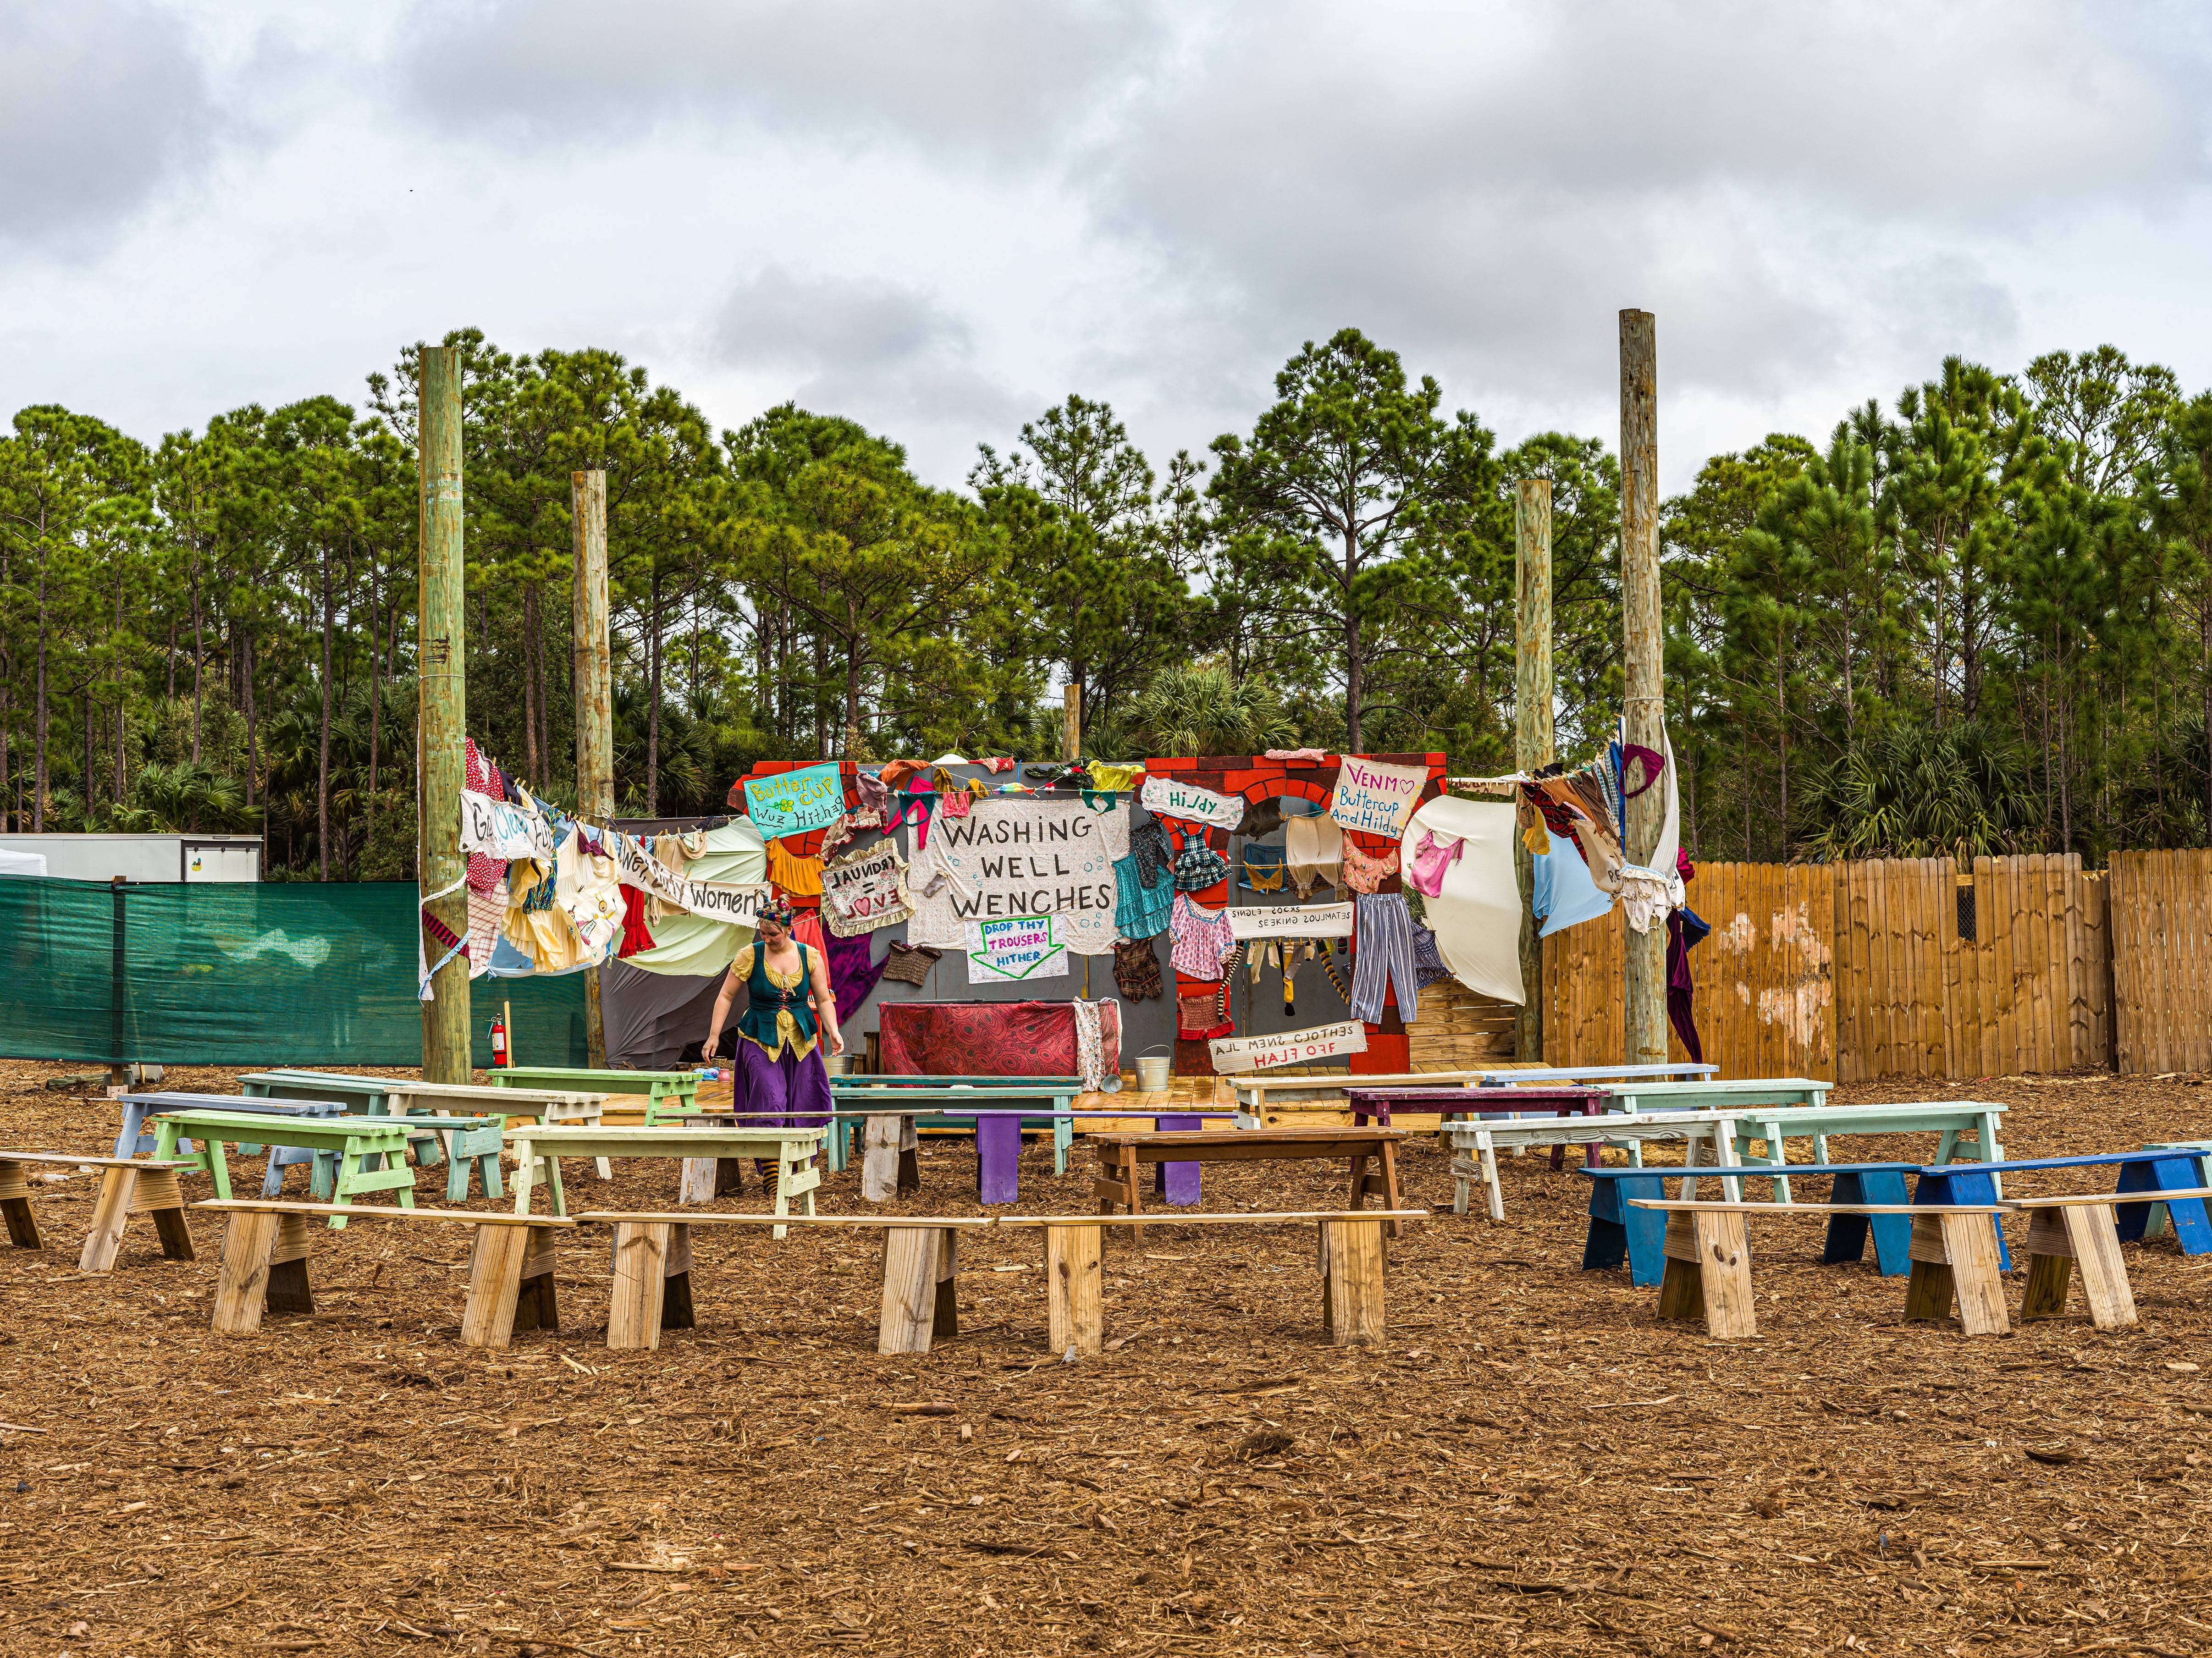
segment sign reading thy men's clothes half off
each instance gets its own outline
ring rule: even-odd
[[[774,839],[825,828],[844,814],[844,790],[838,763],[832,761],[769,776],[746,780],[744,785],[749,815],[756,829],[764,838]]]
[[[1287,1065],[1303,1065],[1331,1057],[1366,1052],[1367,1044],[1364,1027],[1358,1019],[1322,1026],[1262,1036],[1233,1037],[1213,1040],[1209,1047],[1215,1072],[1231,1074]]]
[[[1348,755],[1343,758],[1330,805],[1330,817],[1344,828],[1398,840],[1419,803],[1429,775],[1425,766],[1389,764]]]

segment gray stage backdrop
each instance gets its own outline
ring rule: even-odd
[[[717,981],[652,974],[616,962],[602,970],[602,1005],[610,1064],[635,1069],[665,1068],[676,1063],[684,1048],[704,1037]],[[949,952],[936,964],[923,987],[882,981],[859,1011],[841,1010],[852,1048],[858,1054],[860,1036],[878,1029],[883,1003],[900,999],[1007,1001],[1116,998],[1112,956],[1067,957],[1070,971],[1063,976],[1018,984],[969,985],[963,957]],[[1298,973],[1294,1013],[1283,1010],[1281,974],[1271,964],[1256,984],[1240,969],[1231,987],[1231,1013],[1238,1035],[1266,1035],[1343,1020],[1349,1010],[1317,963],[1308,962]],[[1140,1054],[1172,1054],[1175,1036],[1174,975],[1169,963],[1170,939],[1164,933],[1154,941],[1166,994],[1140,1002],[1122,1001],[1122,1068],[1128,1072]],[[1242,837],[1231,844],[1231,905],[1297,903],[1296,892],[1257,893],[1241,885]],[[887,955],[889,940],[906,938],[902,922],[870,934],[876,960]],[[981,777],[994,785],[1009,778],[979,766],[946,768],[956,780]],[[882,838],[876,831],[862,831],[856,842],[871,846]],[[1280,845],[1279,829],[1255,843]],[[907,829],[902,844],[911,853],[913,830]],[[1348,985],[1350,969],[1339,963]],[[1317,901],[1333,896],[1321,889]]]

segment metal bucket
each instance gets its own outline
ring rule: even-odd
[[[850,1054],[834,1054],[824,1052],[823,1058],[828,1074],[833,1077],[842,1077],[849,1074],[852,1058]]]
[[[1146,1092],[1159,1092],[1167,1090],[1170,1085],[1171,1056],[1146,1056],[1137,1057],[1134,1062],[1138,1090]]]

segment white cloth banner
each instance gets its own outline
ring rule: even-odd
[[[1209,1044],[1212,1063],[1217,1072],[1230,1074],[1292,1064],[1304,1064],[1334,1056],[1366,1052],[1367,1044],[1364,1026],[1356,1019],[1333,1024],[1262,1036],[1231,1037],[1214,1040]]]
[[[705,882],[678,875],[654,857],[637,838],[611,830],[603,838],[614,847],[614,860],[620,882],[659,897],[704,919],[750,927],[772,896],[773,888],[769,884],[746,884]]]
[[[823,864],[823,919],[830,934],[849,938],[905,920],[913,914],[913,905],[905,884],[905,866],[894,840],[884,838],[872,847]]]
[[[1343,758],[1330,805],[1330,817],[1344,829],[1400,839],[1428,780],[1426,767],[1384,763],[1351,755]]]
[[[980,922],[975,927],[975,943],[968,954],[970,984],[1024,981],[1063,976],[1068,972],[1066,949],[1056,940],[1056,920],[1049,916],[1026,916]]]
[[[1407,827],[1407,836],[1417,841],[1421,829],[1462,839],[1466,846],[1458,859],[1446,867],[1439,896],[1423,901],[1427,923],[1436,934],[1441,957],[1457,980],[1471,988],[1517,1005],[1524,1000],[1517,945],[1522,907],[1512,859],[1516,807],[1510,802],[1474,801],[1442,795],[1423,805]]]
[[[1226,910],[1233,938],[1255,939],[1352,937],[1355,929],[1355,908],[1352,902],[1311,906],[1249,906]]]
[[[460,846],[465,853],[480,853],[496,859],[510,860],[522,859],[550,861],[556,855],[556,844],[551,826],[541,813],[526,811],[505,801],[465,788],[461,793]]]
[[[973,924],[1044,914],[1054,918],[1057,944],[1080,955],[1106,955],[1113,944],[1117,895],[1113,865],[1128,853],[1128,812],[1125,806],[1098,813],[1079,799],[995,797],[976,800],[964,817],[939,814],[931,827],[927,847],[908,868],[908,887],[915,902],[907,942],[944,950],[967,950]]]
[[[1234,830],[1243,820],[1246,808],[1243,800],[1168,776],[1147,774],[1139,793],[1140,804],[1155,815]]]

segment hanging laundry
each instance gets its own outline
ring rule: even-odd
[[[640,950],[653,949],[654,944],[647,924],[647,909],[651,901],[648,896],[637,888],[625,884],[621,888],[623,907],[622,938],[617,953],[619,957],[627,957]]]
[[[871,933],[862,932],[849,937],[830,934],[824,951],[829,964],[832,994],[841,1021],[853,1018],[874,988],[889,964],[889,955],[880,963],[872,963]]]
[[[1400,859],[1398,848],[1395,846],[1381,858],[1371,857],[1347,841],[1342,847],[1344,884],[1357,894],[1373,894],[1377,892],[1382,881],[1398,871]]]
[[[1703,1063],[1701,1042],[1695,1022],[1693,1002],[1694,987],[1687,953],[1711,933],[1711,926],[1686,905],[1669,914],[1667,924],[1668,938],[1667,1004],[1670,1023],[1692,1063]]]
[[[1093,761],[1088,768],[1093,790],[1121,793],[1138,788],[1146,774],[1144,765],[1106,762]]]
[[[510,901],[505,925],[505,936],[530,962],[534,972],[551,974],[568,971],[581,963],[586,955],[567,914],[556,905],[558,853],[551,865],[526,860],[514,863],[510,872]]]
[[[1169,928],[1174,938],[1170,962],[1177,971],[1194,979],[1212,980],[1223,978],[1223,965],[1233,950],[1235,943],[1225,913],[1220,910],[1208,911],[1197,905],[1187,893],[1178,892],[1173,901]]]
[[[1301,748],[1291,750],[1272,749],[1266,751],[1263,757],[1272,761],[1305,763],[1322,763],[1328,757],[1324,750],[1315,748]]]
[[[1114,974],[1116,987],[1123,996],[1133,1001],[1155,999],[1164,994],[1164,982],[1154,938],[1148,937],[1115,942]]]
[[[1539,937],[1545,937],[1610,913],[1613,899],[1596,888],[1572,839],[1565,837],[1553,842],[1552,851],[1532,858],[1531,909],[1539,920]]]
[[[1434,934],[1437,957],[1461,983],[1481,993],[1518,1005],[1525,995],[1517,946],[1524,908],[1515,868],[1516,808],[1506,800],[1477,801],[1441,795],[1425,803],[1407,826],[1407,844],[1417,848],[1425,833],[1441,844],[1449,838],[1462,842],[1461,856],[1446,865],[1437,893],[1424,896],[1424,921]],[[1421,966],[1417,940],[1416,977]]]
[[[1419,987],[1424,989],[1440,980],[1453,977],[1452,969],[1442,958],[1436,932],[1416,921],[1413,926],[1413,960]]]
[[[854,779],[860,810],[880,814],[888,809],[890,789],[881,777],[860,769]]]
[[[1665,873],[1637,865],[1624,865],[1618,872],[1618,896],[1629,926],[1639,933],[1646,933],[1683,902],[1683,884],[1679,874],[1670,870]]]
[[[1178,996],[1178,1036],[1184,1040],[1208,1040],[1234,1033],[1234,1023],[1226,1017],[1221,992],[1205,994],[1185,994]]]
[[[1143,883],[1138,859],[1133,854],[1115,863],[1116,890],[1115,931],[1123,940],[1149,940],[1166,928],[1175,892],[1171,883],[1161,879],[1148,888]]]
[[[497,799],[505,792],[495,781],[496,770],[481,756],[472,738],[465,738],[465,788]],[[472,891],[490,892],[505,882],[507,873],[507,862],[479,852],[471,852],[467,856],[466,880]]]
[[[1227,859],[1199,838],[1190,839],[1176,858],[1174,867],[1174,885],[1180,893],[1202,892],[1223,882],[1230,873]]]
[[[818,912],[811,908],[799,911],[790,931],[792,936],[827,957],[827,944]]]
[[[1343,838],[1340,827],[1327,817],[1288,818],[1284,826],[1286,868],[1302,901],[1309,899],[1316,885],[1324,884],[1335,891],[1341,878]]]
[[[926,768],[921,762],[905,760],[896,760],[884,763],[878,773],[878,780],[886,790],[899,790],[908,781]]]
[[[1130,856],[1135,860],[1141,881],[1147,888],[1172,881],[1175,852],[1164,828],[1148,815],[1139,823],[1135,816],[1142,808],[1133,808],[1130,834]]]
[[[1241,885],[1248,890],[1267,892],[1282,891],[1286,884],[1285,848],[1279,846],[1248,844],[1243,850]]]
[[[585,850],[586,835],[574,824],[558,851],[555,877],[556,904],[570,920],[584,959],[595,960],[606,957],[619,938],[623,911],[622,888],[612,858]],[[595,835],[590,844],[599,844]]]
[[[817,856],[795,854],[781,840],[768,841],[768,878],[780,891],[791,897],[818,897],[822,890],[821,860]]]
[[[1409,1023],[1418,1018],[1418,975],[1414,957],[1410,912],[1402,894],[1363,894],[1357,898],[1358,925],[1351,1008],[1352,1016],[1371,1024],[1382,1019],[1386,993],[1394,999],[1401,1020]]]
[[[1014,769],[1016,762],[1012,757],[1004,756],[994,756],[983,758],[979,762],[994,774],[1008,772]]]
[[[941,957],[942,951],[926,946],[913,946],[895,939],[891,944],[880,976],[921,987],[927,982],[930,969]]]
[[[1446,835],[1440,842],[1432,831],[1422,829],[1411,858],[1406,863],[1405,874],[1406,883],[1425,897],[1436,897],[1441,891],[1446,872],[1461,859],[1466,847],[1463,839]]]

